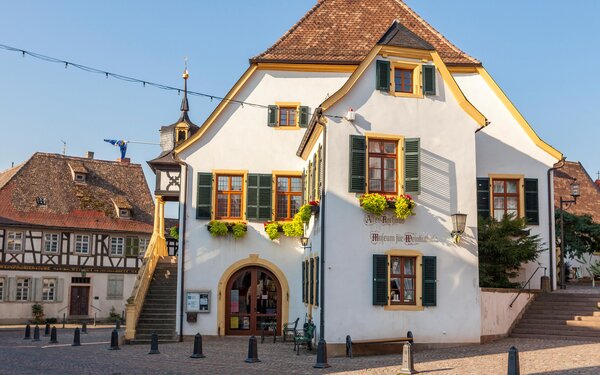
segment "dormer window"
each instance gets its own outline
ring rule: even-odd
[[[117,217],[127,219],[131,218],[132,214],[132,207],[128,200],[124,197],[119,196],[112,199],[113,204],[114,204],[116,215]]]
[[[119,217],[124,218],[129,218],[131,215],[131,211],[129,209],[125,209],[121,208],[120,210],[119,208]]]
[[[69,164],[72,175],[73,181],[80,183],[85,183],[87,179],[88,170],[82,162],[74,161],[69,162]]]
[[[46,206],[47,204],[46,198],[42,197],[38,197],[37,196],[36,201],[37,206]]]
[[[86,182],[86,174],[80,173],[75,173],[75,175],[74,177],[76,182]]]

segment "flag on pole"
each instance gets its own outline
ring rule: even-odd
[[[104,141],[109,143],[115,146],[118,146],[120,150],[121,154],[121,159],[125,159],[127,149],[127,145],[128,141],[122,140],[118,140],[104,139]]]

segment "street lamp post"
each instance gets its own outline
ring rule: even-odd
[[[566,279],[565,258],[566,254],[565,251],[566,247],[564,239],[564,210],[572,204],[576,204],[577,199],[580,195],[579,185],[576,181],[576,179],[574,179],[570,186],[571,190],[570,194],[573,199],[564,199],[561,195],[560,200],[560,228],[561,232],[560,243],[561,252],[560,261],[560,289],[566,289]]]

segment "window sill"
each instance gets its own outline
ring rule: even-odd
[[[273,128],[277,130],[296,130],[305,129],[298,126],[277,126]]]
[[[409,97],[423,99],[424,97],[425,96],[421,93],[422,94],[416,93],[408,93],[400,92],[390,91],[390,95],[398,97]]]
[[[422,311],[424,310],[423,306],[411,305],[386,305],[385,307],[384,305],[384,310],[391,311]]]

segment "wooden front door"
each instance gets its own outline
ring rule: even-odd
[[[281,333],[281,310],[282,306],[281,287],[276,277],[269,271],[261,267],[247,267],[235,273],[229,280],[227,285],[226,308],[226,335],[260,335],[263,323],[275,323],[277,332]]]
[[[88,316],[89,292],[89,286],[71,286],[70,309],[70,316]]]

